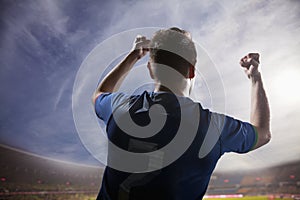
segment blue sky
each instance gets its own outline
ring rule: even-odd
[[[232,163],[238,168],[252,169],[253,165],[264,167],[299,159],[300,126],[298,116],[300,112],[298,88],[300,84],[299,78],[300,74],[299,58],[300,46],[300,3],[296,1],[218,1],[198,0],[184,1],[177,0],[149,1],[72,1],[68,0],[60,1],[51,0],[39,1],[16,1],[2,0],[1,4],[0,33],[0,91],[1,95],[0,130],[0,143],[53,158],[77,162],[84,164],[98,164],[83,145],[74,125],[72,106],[73,85],[78,71],[83,61],[95,47],[115,35],[127,30],[148,27],[166,27],[177,26],[190,31],[195,41],[206,51],[222,79],[223,88],[214,88],[213,93],[225,92],[225,101],[216,95],[214,101],[217,105],[214,109],[244,120],[249,120],[250,102],[250,84],[238,64],[240,58],[249,52],[256,51],[261,53],[261,65],[266,88],[271,105],[273,138],[270,144],[248,155],[227,155],[219,163],[218,170],[233,170]],[[215,74],[208,74],[209,70],[199,63],[203,74],[207,74],[205,83],[212,86],[216,78]],[[203,101],[204,107],[212,107],[204,94],[198,98]],[[136,83],[131,80],[125,87],[129,88]],[[224,110],[219,110],[218,104],[225,105]],[[127,41],[119,45],[126,45]],[[100,66],[104,69],[108,66]]]

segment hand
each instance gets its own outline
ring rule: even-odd
[[[133,48],[133,52],[137,57],[139,59],[146,55],[149,50],[149,48],[150,40],[145,37],[146,36],[137,35],[137,36],[134,43]]]
[[[248,77],[249,78],[253,76],[254,76],[259,73],[258,68],[260,62],[259,61],[259,54],[257,53],[249,53],[249,54],[245,56],[240,60],[240,64],[244,69],[244,70]]]

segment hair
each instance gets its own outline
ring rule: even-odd
[[[192,40],[190,33],[184,30],[180,29],[176,27],[172,27],[172,28],[160,30],[155,33],[151,41],[150,46],[150,57],[154,63],[166,65],[176,70],[184,76],[186,77],[189,73],[189,70],[191,66],[195,67],[197,54],[194,42]]]

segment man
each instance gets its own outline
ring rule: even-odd
[[[112,69],[100,83],[94,94],[93,99],[97,116],[107,124],[107,134],[110,141],[121,149],[137,153],[142,153],[160,150],[162,163],[167,162],[171,155],[163,148],[174,140],[181,130],[185,135],[180,144],[172,148],[175,155],[185,144],[189,144],[181,154],[169,163],[156,168],[142,171],[130,172],[113,168],[108,164],[104,172],[101,189],[97,199],[113,200],[120,199],[185,199],[189,200],[202,199],[205,193],[212,173],[219,158],[227,152],[245,153],[258,148],[269,142],[270,138],[270,114],[268,102],[259,70],[259,55],[255,53],[249,54],[242,58],[240,62],[251,82],[252,95],[251,100],[251,123],[243,122],[221,114],[214,113],[202,108],[200,103],[192,101],[189,97],[193,84],[197,53],[190,34],[186,31],[174,27],[169,29],[157,31],[151,41],[141,36],[137,37],[132,51],[126,56],[122,62]],[[118,92],[119,86],[137,61],[149,52],[150,58],[148,64],[149,73],[155,84],[154,92],[144,92],[138,95],[128,95]],[[117,162],[121,156],[109,148],[108,155],[109,162]],[[149,131],[151,123],[158,123],[153,128],[159,127],[159,130],[151,134],[154,130]],[[151,109],[159,104],[163,109]],[[185,143],[185,138],[192,138],[190,143]],[[144,129],[138,129],[134,126],[144,127]],[[160,121],[164,121],[161,127]],[[183,128],[180,124],[186,124]]]

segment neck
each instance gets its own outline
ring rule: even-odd
[[[162,84],[157,82],[155,88],[154,92],[167,92],[172,93],[178,96],[180,96],[189,97],[190,95],[190,87],[188,87],[188,84],[180,85],[176,84],[175,86],[173,85],[172,85],[168,87],[167,87]]]
[[[176,95],[181,96],[189,97],[193,83],[193,79],[190,79],[185,77],[176,70],[170,67],[164,65],[156,64],[156,66],[154,69],[152,77],[154,78],[155,84],[155,92],[170,92]]]

